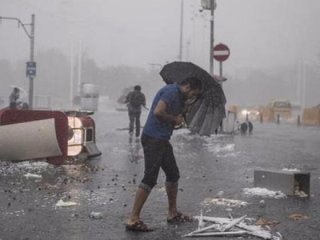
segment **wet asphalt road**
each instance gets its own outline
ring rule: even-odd
[[[162,172],[159,176],[158,184],[153,190],[143,210],[142,220],[157,230],[151,233],[131,233],[124,230],[127,216],[131,208],[136,188],[143,174],[143,155],[139,139],[130,139],[127,132],[128,119],[125,112],[112,112],[108,113],[98,113],[93,116],[96,122],[98,147],[102,152],[102,157],[85,162],[81,160],[57,167],[42,162],[0,163],[0,240],[31,240],[42,239],[55,240],[90,239],[94,240],[111,239],[127,239],[131,240],[150,239],[186,239],[181,236],[196,229],[197,222],[177,226],[166,224],[166,212],[167,202],[164,187],[164,176]],[[180,210],[191,215],[199,215],[201,208],[206,216],[227,217],[230,210],[224,206],[210,205],[203,205],[204,198],[220,196],[224,198],[246,201],[249,205],[242,207],[232,207],[231,216],[239,217],[245,214],[256,219],[260,216],[279,222],[276,226],[271,227],[273,232],[280,232],[285,240],[318,240],[320,233],[320,187],[319,163],[320,159],[320,128],[306,127],[298,127],[293,124],[262,124],[254,122],[253,135],[221,135],[209,137],[192,136],[185,130],[176,131],[172,140],[181,175],[178,200]],[[279,199],[244,195],[243,188],[253,188],[253,171],[258,168],[269,169],[295,168],[311,173],[311,198],[290,197]],[[56,203],[61,200],[75,202],[77,206],[63,207],[56,207]],[[288,217],[294,213],[304,214],[309,219],[293,220]],[[212,237],[192,239],[239,239],[238,237]],[[42,178],[25,178],[26,173],[39,174]],[[95,219],[89,216],[93,212],[99,212],[103,218]],[[259,204],[261,199],[265,199],[265,207],[261,208]],[[258,239],[246,236],[240,239]],[[145,112],[141,118],[144,123]]]

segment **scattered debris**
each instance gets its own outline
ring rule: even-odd
[[[293,215],[292,213],[289,217],[289,219],[296,220],[300,220],[309,219],[309,216],[305,215],[306,214],[295,213]]]
[[[295,172],[300,172],[300,170],[296,168],[283,168],[282,171],[286,171]]]
[[[248,202],[237,200],[223,198],[217,197],[219,198],[205,198],[205,200],[203,202],[204,205],[211,205],[209,204],[220,205],[230,207],[240,207],[247,206],[248,204]]]
[[[279,224],[280,222],[275,220],[271,220],[266,218],[260,217],[256,222],[255,224],[261,226],[274,226]]]
[[[63,201],[61,198],[56,204],[55,206],[58,207],[67,207],[79,205],[75,202],[69,201]]]
[[[306,198],[310,196],[303,191],[298,189],[296,189],[294,193],[294,195],[302,198]]]
[[[103,214],[100,212],[91,212],[89,215],[90,218],[95,219],[102,219],[103,218]]]
[[[4,211],[2,214],[9,216],[9,215],[11,216],[15,216],[20,217],[18,216],[23,216],[25,215],[25,211],[23,209],[21,210],[12,211],[10,212]],[[1,237],[0,239],[1,240]]]
[[[254,188],[244,188],[243,191],[245,195],[253,196],[257,196],[273,198],[279,199],[281,198],[285,198],[286,196],[285,194],[280,191],[275,191],[269,190],[265,188],[262,188],[256,187]]]
[[[249,235],[257,237],[268,240],[281,240],[282,238],[280,233],[273,234],[269,231],[265,229],[260,226],[247,224],[246,222],[251,221],[245,215],[239,218],[234,219],[232,218],[227,218],[215,217],[203,216],[201,211],[201,216],[194,216],[199,222],[198,229],[188,234],[184,235],[184,237],[189,237],[212,236],[244,236]]]
[[[35,178],[40,179],[43,177],[41,175],[28,173],[23,175],[25,176],[23,177],[30,178]]]
[[[220,191],[216,194],[219,196],[222,196],[224,193],[224,191]]]
[[[266,205],[265,201],[264,200],[260,200],[259,202],[259,206],[260,208],[264,208]]]
[[[166,192],[166,188],[164,187],[159,187],[156,189],[160,192]]]
[[[46,162],[43,162],[39,160],[40,161],[29,161],[13,163],[12,162],[0,161],[0,172],[1,176],[4,176],[15,175],[18,173],[29,173],[27,172],[41,173],[48,170],[52,170],[54,168]]]

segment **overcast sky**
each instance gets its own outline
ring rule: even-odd
[[[36,23],[35,32],[35,47],[36,51],[54,48],[60,49],[65,55],[70,56],[72,47],[76,54],[81,47],[89,57],[94,59],[100,66],[125,64],[134,66],[149,67],[151,63],[160,64],[177,59],[179,52],[180,14],[181,0],[0,0],[0,16],[7,17],[18,17],[23,23],[31,23],[31,14],[35,14]],[[300,59],[314,62],[320,51],[320,0],[217,0],[217,7],[215,13],[215,43],[222,42],[229,46],[231,53],[230,57],[224,64],[226,71],[232,71],[239,67],[267,68],[271,65],[292,63]],[[199,12],[201,5],[200,0],[184,0],[183,56],[184,60],[193,61],[208,69],[209,61],[210,20],[208,11]],[[18,59],[29,60],[29,40],[21,28],[17,28],[17,23],[13,21],[2,20],[0,27],[0,59],[9,59],[14,61]]]

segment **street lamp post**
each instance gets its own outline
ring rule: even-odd
[[[214,63],[213,59],[214,39],[214,16],[215,4],[215,0],[209,0],[211,1],[210,4],[211,17],[210,22],[210,50],[209,54],[210,62],[210,73],[213,77],[214,71]]]
[[[184,11],[184,0],[181,0],[180,15],[180,31],[179,48],[179,60],[182,61],[183,55],[182,57],[183,51],[183,27],[184,13],[183,15]]]
[[[35,16],[36,15],[32,14],[31,19],[31,25],[30,43],[30,62],[34,62],[34,34],[35,20]],[[33,94],[34,86],[34,76],[30,75],[29,75],[29,106],[32,110],[33,106],[33,98],[34,92]]]
[[[35,16],[33,13],[31,16],[31,23],[29,24],[24,24],[19,18],[13,17],[1,17],[0,15],[0,20],[13,20],[18,22],[18,26],[22,26],[23,29],[26,34],[30,40],[30,62],[33,63],[34,63],[34,38],[35,20]],[[32,109],[33,107],[33,94],[34,96],[33,90],[34,86],[33,80],[34,80],[35,72],[35,68],[34,71],[32,71],[33,74],[27,74],[29,78],[29,108]],[[25,27],[29,25],[30,27],[30,34],[26,28]]]
[[[210,64],[209,69],[210,74],[213,75],[214,73],[214,63],[213,59],[214,43],[214,12],[216,8],[216,1],[214,0],[201,0],[201,4],[203,9],[206,10],[210,10],[210,37],[209,56],[209,60]]]

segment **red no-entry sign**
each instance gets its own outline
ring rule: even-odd
[[[224,44],[220,43],[216,45],[213,50],[213,55],[214,59],[220,62],[222,62],[229,58],[230,52],[229,47]]]

